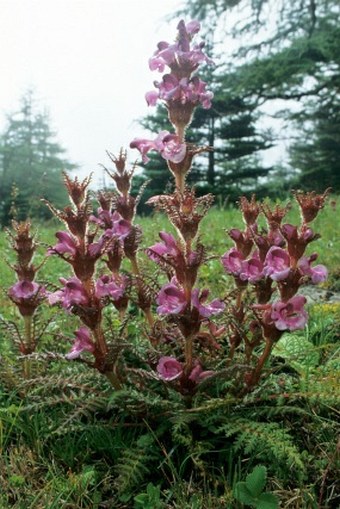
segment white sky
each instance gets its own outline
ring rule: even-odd
[[[0,0],[0,131],[5,127],[5,114],[17,110],[21,96],[30,87],[35,88],[41,106],[47,106],[59,143],[67,149],[67,157],[82,166],[82,175],[94,170],[99,178],[101,174],[98,163],[108,163],[105,149],[117,154],[121,146],[127,147],[132,139],[144,133],[135,120],[152,111],[147,107],[144,97],[145,92],[153,88],[153,81],[161,76],[148,70],[148,59],[156,49],[157,43],[161,40],[173,41],[178,20],[165,21],[165,17],[182,5],[181,0]],[[137,152],[133,151],[130,158],[137,158]]]

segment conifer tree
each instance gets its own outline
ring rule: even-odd
[[[7,116],[7,125],[0,138],[0,223],[6,225],[14,217],[20,221],[28,217],[36,217],[43,220],[50,216],[46,207],[39,200],[43,198],[53,201],[58,206],[64,205],[67,199],[61,181],[62,171],[69,171],[77,167],[65,158],[65,151],[55,139],[55,134],[51,129],[48,113],[40,111],[37,106],[33,93],[30,89],[22,98],[19,110],[13,114]]]
[[[338,0],[307,0],[278,2],[274,0],[187,0],[181,14],[204,21],[205,30],[218,34],[222,41],[235,40],[241,41],[232,58],[220,72],[233,81],[233,88],[240,97],[255,104],[254,114],[265,105],[267,109],[285,122],[285,145],[291,146],[286,155],[285,165],[291,164],[288,172],[300,179],[299,185],[303,188],[320,190],[331,185],[334,191],[340,191],[339,174],[339,162],[340,158],[338,129],[339,119],[340,60],[339,56],[340,34],[339,22],[340,5]],[[227,23],[231,18],[234,23]]]

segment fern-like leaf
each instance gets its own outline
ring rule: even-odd
[[[153,435],[148,433],[139,438],[132,447],[122,450],[121,457],[115,466],[115,470],[118,475],[115,481],[115,486],[119,495],[130,492],[145,479],[145,477],[151,473],[151,465],[160,457],[155,444],[155,439]]]

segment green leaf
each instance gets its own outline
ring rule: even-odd
[[[152,482],[147,485],[146,491],[135,496],[134,499],[135,504],[134,505],[134,509],[157,509],[162,507],[162,503],[160,499],[160,485],[155,486]]]
[[[81,484],[84,489],[89,485],[93,485],[96,479],[96,470],[91,466],[85,465],[87,466],[84,466],[83,470],[80,475],[80,478]]]
[[[147,486],[147,493],[150,499],[151,500],[155,500],[153,501],[159,500],[160,496],[160,485],[155,486],[153,483],[149,483]]]
[[[270,493],[263,493],[258,497],[258,502],[256,506],[256,509],[278,509],[279,505],[279,503],[278,499],[274,494]]]
[[[140,493],[134,497],[135,507],[136,508],[144,508],[149,501],[149,497],[148,497],[147,493]]]
[[[145,448],[149,446],[154,442],[154,438],[151,434],[147,433],[142,435],[141,435],[136,442],[138,447],[143,448]]]
[[[256,501],[249,490],[248,489],[245,482],[238,482],[235,487],[234,492],[234,496],[238,501],[250,506],[255,507],[256,503]]]
[[[25,484],[25,480],[24,476],[20,475],[12,475],[9,477],[9,481],[11,485],[18,487],[18,486],[22,486]]]
[[[124,503],[128,502],[128,500],[129,502],[132,496],[131,493],[124,493],[126,494],[122,494],[119,496],[119,500]]]
[[[272,353],[283,358],[301,374],[307,373],[309,369],[317,366],[319,362],[319,353],[313,344],[301,334],[291,334],[286,333],[282,337],[275,346]]]
[[[256,499],[263,490],[265,486],[266,480],[266,476],[267,472],[265,467],[261,465],[255,467],[251,473],[246,477],[246,485],[249,491]]]

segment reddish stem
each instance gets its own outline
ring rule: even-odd
[[[24,346],[26,355],[27,354],[31,354],[34,350],[34,340],[32,337],[32,315],[28,315],[30,316],[24,316],[25,336],[25,341]],[[27,380],[30,376],[31,370],[31,362],[27,357],[24,361],[24,376]]]
[[[252,386],[256,385],[260,378],[261,373],[264,365],[266,361],[269,357],[274,343],[271,339],[267,338],[266,339],[266,344],[264,349],[261,355],[258,360],[257,364],[253,372],[249,383],[249,387],[254,387]]]
[[[193,361],[193,336],[191,335],[186,338],[185,339],[185,365],[184,370],[187,375],[191,372]]]
[[[183,193],[185,189],[185,175],[180,173],[181,174],[175,174],[175,185],[177,190],[181,193]]]
[[[94,330],[93,331],[93,332],[98,349],[102,358],[105,358],[108,352],[108,350],[103,331],[100,324],[98,324]]]

